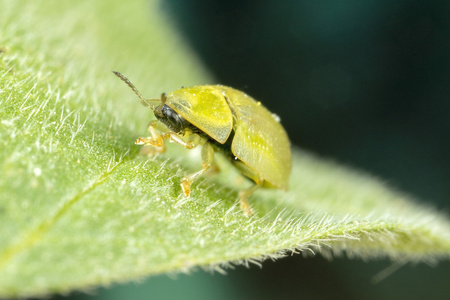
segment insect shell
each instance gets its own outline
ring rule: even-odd
[[[210,168],[213,163],[214,152],[219,151],[226,155],[234,166],[246,177],[252,180],[255,184],[239,193],[240,206],[246,216],[252,215],[252,211],[247,199],[258,187],[269,187],[287,190],[291,169],[291,155],[289,139],[277,116],[269,112],[263,105],[241,91],[221,85],[207,85],[182,88],[166,95],[162,94],[161,99],[145,99],[136,88],[125,76],[118,72],[113,72],[121,79],[138,95],[142,103],[152,109],[157,119],[149,123],[148,128],[150,136],[137,139],[136,144],[158,147],[160,153],[165,151],[164,140],[169,139],[189,149],[202,145],[202,169],[181,179],[181,185],[184,195],[189,198],[191,184]]]

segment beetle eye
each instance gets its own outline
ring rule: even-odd
[[[161,106],[161,114],[159,115],[155,114],[156,117],[170,129],[176,132],[179,132],[186,128],[186,127],[190,125],[190,123],[171,108],[165,104]]]

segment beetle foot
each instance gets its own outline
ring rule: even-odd
[[[143,138],[145,137],[141,137],[137,139],[136,138],[135,144],[138,145],[149,145],[155,147],[161,147],[164,145],[163,140],[159,141],[159,140],[152,139],[151,137]]]
[[[250,217],[254,214],[252,209],[248,201],[246,196],[247,192],[244,190],[245,191],[240,191],[239,193],[240,207],[246,217]]]
[[[187,178],[183,178],[181,181],[181,187],[185,196],[188,197],[190,196],[191,188],[190,190],[191,183]]]
[[[147,144],[147,140],[149,139],[141,137],[137,139],[136,138],[135,144],[138,145],[143,145]]]
[[[166,149],[164,143],[160,143],[149,137],[150,138],[139,137],[135,142],[136,145],[144,145],[140,152],[142,155],[151,156],[149,157],[154,156],[158,154],[164,153]]]

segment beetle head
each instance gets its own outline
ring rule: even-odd
[[[189,126],[189,122],[181,116],[171,108],[165,104],[166,100],[166,95],[164,92],[161,96],[161,99],[145,99],[137,89],[131,82],[131,81],[122,74],[116,71],[112,72],[117,76],[129,86],[136,94],[140,99],[142,104],[149,107],[154,113],[156,118],[166,125],[170,130],[177,132],[181,132],[185,128]]]

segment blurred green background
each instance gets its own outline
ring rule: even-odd
[[[383,0],[347,1],[247,1],[165,0],[161,10],[170,15],[185,39],[198,54],[215,77],[215,82],[241,89],[261,101],[281,118],[294,145],[370,173],[392,185],[448,213],[450,192],[450,1]],[[211,299],[286,299],[299,298],[322,299],[450,299],[450,262],[444,262],[435,267],[423,265],[405,265],[377,284],[372,283],[372,278],[393,264],[389,261],[367,262],[337,258],[330,262],[319,256],[306,258],[299,254],[275,262],[265,261],[261,270],[257,265],[250,268],[236,267],[225,276],[198,271],[190,275],[178,275],[173,279],[165,275],[148,278],[142,282],[96,290],[93,296],[76,293],[63,299]]]

